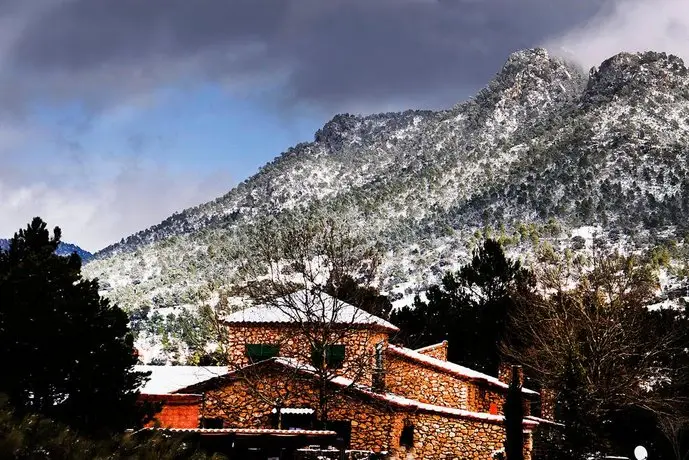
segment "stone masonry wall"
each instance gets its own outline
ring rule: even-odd
[[[449,373],[434,369],[412,359],[401,356],[393,352],[388,352],[385,356],[386,389],[391,392],[426,403],[433,404],[479,412],[502,415],[506,394],[505,390],[497,389],[486,384],[466,381]],[[525,415],[530,415],[531,403],[525,399],[524,403]]]
[[[502,415],[506,396],[504,392],[495,390],[489,387],[475,384],[470,386],[468,394],[469,405],[472,411],[498,414]]]
[[[265,369],[260,378],[254,382],[240,379],[225,382],[216,389],[207,391],[202,412],[202,417],[223,418],[225,427],[260,428],[273,428],[272,402],[279,397],[282,401],[283,407],[307,407],[318,410],[318,392],[314,381],[309,378],[285,378],[284,369]],[[396,414],[383,404],[372,401],[367,402],[347,394],[339,393],[332,396],[329,404],[328,415],[329,420],[351,421],[351,448],[356,449],[368,449],[376,451],[389,450],[392,446]]]
[[[386,390],[422,402],[478,412],[501,414],[505,398],[504,392],[479,383],[464,381],[458,377],[438,370],[433,369],[411,359],[389,352],[386,356]]]
[[[448,342],[446,339],[445,341],[419,349],[415,350],[419,353],[444,361],[447,361]]]
[[[392,454],[390,458],[394,460],[419,459],[493,460],[493,453],[504,448],[505,433],[504,426],[500,423],[452,417],[421,412],[414,414],[400,414],[395,425],[395,436],[397,440],[391,450]],[[412,447],[399,446],[399,437],[405,422],[414,425],[414,442]],[[525,434],[524,460],[532,460],[532,433]]]
[[[492,452],[503,448],[504,428],[503,423],[463,418],[451,414],[445,415],[412,410],[387,404],[368,397],[340,393],[332,397],[329,407],[329,420],[351,421],[351,448],[378,452],[387,451],[389,460],[424,459],[443,459],[492,460]],[[307,378],[302,380],[285,379],[285,369],[265,367],[259,384],[250,384],[241,378],[225,382],[216,389],[206,391],[202,413],[204,417],[223,417],[225,427],[266,428],[273,427],[272,402],[279,395],[283,402],[283,407],[304,407],[317,408],[317,389],[314,381]],[[414,426],[414,442],[411,448],[400,446],[400,438],[405,422]],[[530,448],[525,459],[530,460]]]
[[[426,367],[393,353],[389,352],[385,354],[385,374],[386,390],[399,395],[426,403],[468,410],[476,410],[469,402],[470,387],[471,383],[463,382],[452,376]]]
[[[280,349],[279,356],[295,358],[304,363],[311,363],[311,348],[300,330],[288,324],[244,324],[240,325],[227,325],[229,362],[231,369],[237,369],[248,364],[249,360],[246,354],[246,344],[272,344],[279,345]],[[345,358],[342,369],[338,370],[339,374],[370,386],[372,372],[375,344],[381,341],[387,344],[388,334],[379,330],[363,328],[357,328],[345,332],[335,332],[342,338],[336,343],[345,345]]]
[[[504,427],[500,424],[470,420],[444,417],[440,415],[419,413],[413,417],[415,441],[411,449],[400,448],[397,458],[403,459],[407,458],[430,459],[492,460],[492,456],[495,451],[502,449],[505,437]]]
[[[555,420],[556,391],[550,389],[542,389],[540,393],[540,417],[550,420]]]

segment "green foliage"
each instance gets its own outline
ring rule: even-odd
[[[138,388],[145,375],[132,371],[137,360],[132,344],[133,340],[127,325],[127,317],[124,312],[98,295],[98,282],[81,279],[81,261],[77,255],[66,258],[54,254],[62,233],[56,227],[52,239],[44,222],[36,217],[27,228],[14,235],[8,252],[0,252],[0,360],[3,364],[0,390],[8,395],[12,404],[21,412],[42,413],[64,421],[70,425],[90,430],[119,429],[136,426],[142,415],[137,408]]]
[[[401,340],[409,346],[420,347],[449,339],[448,359],[466,366],[491,373],[496,373],[501,357],[499,346],[506,332],[506,324],[508,313],[512,306],[510,295],[511,290],[529,289],[530,273],[517,262],[507,258],[498,242],[488,239],[475,251],[471,262],[455,273],[449,272],[443,277],[442,284],[431,286],[426,293],[428,301],[423,303],[417,295],[413,308],[405,307],[393,313],[390,320],[402,330]]]
[[[212,456],[205,453],[191,440],[177,436],[173,437],[160,433],[141,433],[137,435],[132,433],[103,437],[95,437],[40,415],[30,414],[19,416],[13,413],[5,395],[0,394],[0,458],[8,460],[179,460],[185,459],[198,460],[212,459],[219,460],[224,457],[217,455]]]
[[[670,248],[663,246],[659,246],[650,250],[647,256],[648,262],[653,268],[657,269],[664,268],[668,268],[670,265],[672,257],[671,255]]]
[[[331,279],[326,286],[326,292],[336,298],[344,302],[348,303],[364,310],[371,314],[387,320],[392,309],[392,304],[387,296],[381,295],[379,291],[371,286],[361,286],[352,276],[346,275],[341,277],[337,280]]]

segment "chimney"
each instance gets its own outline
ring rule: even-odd
[[[543,388],[540,392],[540,417],[546,419],[551,420],[555,420],[555,414],[556,392],[552,389],[547,388]]]
[[[498,372],[498,379],[503,383],[508,384],[510,383],[511,375],[511,365],[505,362],[500,362]]]
[[[381,341],[375,344],[375,361],[372,378],[372,390],[376,392],[381,393],[385,392],[384,358],[383,360],[384,341]]]
[[[499,366],[498,373],[498,379],[502,382],[508,385],[511,383],[513,376],[516,372],[516,376],[519,380],[520,385],[523,385],[524,379],[523,370],[521,366],[516,366],[506,362],[501,362]]]

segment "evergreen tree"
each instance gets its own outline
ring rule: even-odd
[[[52,239],[45,222],[36,217],[27,228],[16,233],[7,252],[0,252],[0,360],[3,364],[0,391],[5,392],[18,413],[41,413],[60,420],[72,426],[90,430],[119,429],[134,425],[138,421],[137,390],[145,375],[133,372],[136,359],[126,313],[98,295],[98,282],[83,279],[81,275],[81,259],[75,254],[65,258],[54,254],[60,241],[61,231],[56,227]]]
[[[371,314],[384,319],[388,318],[392,309],[392,304],[387,296],[383,295],[375,288],[371,286],[361,286],[351,275],[343,275],[336,281],[332,279],[327,283],[325,291],[332,296],[357,307]]]
[[[505,446],[505,452],[508,460],[523,460],[523,450],[524,446],[523,431],[523,426],[524,410],[522,394],[522,387],[516,365],[512,369],[511,382],[507,393],[504,410],[506,435]]]
[[[520,263],[507,258],[498,242],[487,238],[474,252],[472,260],[455,273],[449,272],[443,277],[441,285],[432,285],[426,293],[427,303],[416,297],[413,308],[405,307],[393,313],[390,320],[403,331],[402,341],[409,347],[419,347],[445,340],[449,341],[448,360],[482,371],[495,374],[501,360],[500,345],[506,333],[508,314],[513,305],[510,293],[515,290],[527,290],[531,285],[530,272],[522,267]]]
[[[565,441],[562,458],[570,460],[576,460],[584,457],[591,452],[599,451],[602,446],[603,442],[592,427],[592,423],[588,419],[593,411],[585,394],[586,390],[581,369],[577,367],[576,360],[572,358],[567,360],[558,402],[560,409],[559,417],[565,424],[563,431]]]
[[[6,395],[0,393],[0,458],[18,460],[75,460],[96,459],[119,460],[218,460],[228,458],[220,454],[212,455],[202,449],[198,436],[180,434],[173,436],[169,434],[156,432],[134,432],[101,437],[86,436],[82,433],[54,420],[35,414],[18,416],[8,404]]]

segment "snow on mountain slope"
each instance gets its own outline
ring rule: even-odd
[[[571,244],[572,230],[584,226],[600,226],[602,239],[639,247],[651,245],[657,236],[683,238],[689,209],[689,76],[681,59],[661,53],[618,54],[587,74],[573,64],[539,49],[514,52],[490,84],[472,99],[444,111],[411,111],[363,116],[337,115],[315,134],[314,141],[292,147],[219,199],[181,212],[102,251],[85,268],[86,275],[100,278],[107,295],[130,311],[145,307],[153,309],[193,304],[228,280],[238,240],[252,223],[266,216],[283,216],[294,208],[308,213],[332,213],[355,222],[386,255],[380,284],[388,293],[406,294],[438,279],[442,272],[464,261],[476,232],[490,227],[510,238],[516,245],[544,235],[564,245]]]

